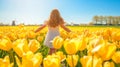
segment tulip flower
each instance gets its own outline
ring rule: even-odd
[[[94,46],[93,47],[93,48],[97,46],[98,45],[102,44],[106,41],[100,36],[95,36],[91,38],[89,44],[90,45]]]
[[[63,43],[63,39],[59,36],[56,36],[53,40],[53,47],[56,49],[60,49],[61,48]]]
[[[66,57],[63,53],[62,51],[59,51],[55,53],[56,55],[60,56],[60,60],[63,61],[64,61]]]
[[[41,53],[32,54],[34,53],[30,51],[29,51],[25,54],[24,55],[22,58],[22,62],[20,62],[20,60],[16,57],[18,56],[15,56],[17,63],[19,67],[40,67],[40,65],[42,62],[42,57]]]
[[[84,57],[80,58],[80,61],[82,65],[82,67],[102,67],[102,59],[95,56],[91,57],[93,56],[82,56]]]
[[[0,67],[13,67],[13,63],[10,63],[10,61],[9,56],[5,56],[4,59],[0,58]]]
[[[24,53],[28,52],[29,50],[28,43],[26,39],[19,39],[13,42],[13,50],[16,52],[19,57],[22,57]]]
[[[105,29],[102,34],[103,38],[107,40],[109,40],[109,39],[112,34],[112,29]]]
[[[60,35],[63,39],[66,39],[68,36],[67,32],[63,31],[62,32],[61,30]]]
[[[35,38],[36,37],[36,33],[33,32],[35,31],[29,31],[27,35],[28,38]]]
[[[116,46],[114,44],[110,44],[110,45],[103,46],[100,50],[100,52],[98,52],[101,57],[103,60],[107,60],[111,59],[112,55],[114,54],[116,50]]]
[[[79,45],[79,40],[77,39],[66,39],[64,42],[64,48],[67,54],[74,54],[78,51]]]
[[[43,63],[44,67],[60,67],[60,58],[56,55],[48,55],[45,59],[44,57]]]
[[[95,36],[90,39],[88,40],[90,40],[88,45],[87,46],[89,56],[90,55],[92,55],[91,51],[97,46],[102,45],[100,44],[104,44],[104,42],[105,42],[101,36]]]
[[[112,57],[112,60],[116,63],[120,63],[120,51],[116,51]]]
[[[17,37],[15,33],[13,32],[5,34],[11,39],[9,40],[12,40],[13,41],[17,39]]]
[[[0,34],[0,40],[3,36],[3,33],[1,31]]]
[[[79,56],[77,55],[68,55],[66,59],[66,60],[70,67],[76,67],[78,60]]]
[[[104,60],[110,60],[113,54],[115,53],[116,49],[116,45],[112,43],[108,43],[107,41],[107,43],[105,42],[104,44],[98,45],[98,46],[94,48],[92,52],[96,54],[102,58]]]
[[[79,43],[79,49],[80,51],[84,50],[87,46],[87,39],[86,38],[82,38]]]
[[[20,33],[19,35],[18,33],[18,38],[21,39],[28,37],[27,36],[27,34],[25,33]]]
[[[114,41],[120,41],[120,31],[118,32],[114,32],[112,35],[113,42]]]
[[[80,61],[82,65],[82,67],[87,67],[88,64],[92,64],[92,63],[88,63],[89,60],[92,62],[92,56],[82,56],[84,57],[80,58]]]
[[[106,61],[105,63],[104,61],[103,67],[115,67],[114,63],[112,62]]]
[[[7,37],[2,37],[0,40],[0,49],[7,51],[8,51],[12,48],[12,44],[11,40]]]
[[[38,36],[37,39],[39,42],[42,42],[44,38],[44,36]]]
[[[33,39],[32,41],[31,39],[28,45],[30,49],[32,52],[36,52],[40,47],[40,44],[37,40]]]
[[[74,32],[71,32],[67,35],[69,35],[69,38],[74,38],[78,37],[78,34]]]

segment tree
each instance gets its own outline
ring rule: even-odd
[[[102,25],[104,21],[104,17],[103,16],[99,16],[99,20]]]
[[[116,25],[120,24],[120,16],[94,16],[93,18],[93,22],[97,24],[98,24],[99,21],[100,23],[101,24],[112,25]],[[104,22],[105,22],[105,23],[104,24]]]
[[[108,22],[108,17],[106,16],[105,15],[104,19],[106,26]]]
[[[108,21],[109,19],[108,24],[111,25],[113,21],[113,17],[112,16],[108,16]]]
[[[98,16],[94,16],[93,19],[93,23],[94,21],[96,25],[99,19],[99,17]]]
[[[120,16],[118,16],[118,24],[120,24]]]
[[[120,24],[119,23],[118,19],[120,18],[117,16],[113,18],[113,23],[116,25]]]

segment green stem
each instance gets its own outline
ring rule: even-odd
[[[67,67],[69,67],[68,63],[67,62]]]
[[[14,60],[13,51],[11,49],[9,52],[8,50],[10,61],[11,63],[15,61]]]

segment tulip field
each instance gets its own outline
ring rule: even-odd
[[[61,28],[60,29],[60,36],[56,36],[51,42],[52,42],[53,46],[56,50],[52,55],[49,55],[49,51],[50,49],[46,46],[43,43],[48,29],[47,28],[47,27],[40,31],[36,33],[33,32],[40,26],[29,26],[19,25],[17,26],[0,26],[0,67],[120,67],[120,27],[108,26],[68,26],[68,27],[71,31],[72,32],[67,32]]]

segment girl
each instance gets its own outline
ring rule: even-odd
[[[54,38],[55,37],[60,35],[59,28],[60,27],[62,27],[65,31],[70,32],[70,31],[65,25],[64,27],[64,23],[65,23],[63,19],[60,15],[59,11],[57,9],[53,9],[55,10],[51,10],[53,11],[51,12],[49,20],[45,22],[45,24],[38,28],[35,32],[37,32],[46,27],[47,26],[48,26],[48,30],[47,34],[45,38],[44,44],[50,48],[50,50],[49,54],[51,54],[55,52],[55,48],[54,50],[53,46],[51,42]]]

